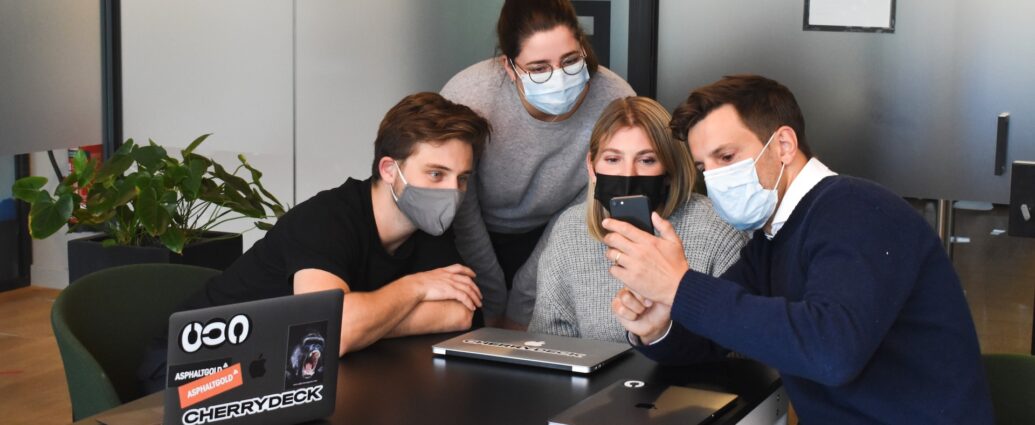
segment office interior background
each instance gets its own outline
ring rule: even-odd
[[[454,73],[495,54],[495,26],[502,0],[388,0],[370,1],[280,0],[163,1],[0,0],[0,205],[3,287],[9,295],[23,287],[62,289],[68,285],[67,241],[84,235],[59,233],[46,239],[28,241],[18,236],[18,208],[9,191],[17,174],[54,177],[48,150],[66,167],[68,148],[92,145],[111,146],[124,139],[152,140],[170,149],[186,147],[199,134],[214,133],[200,151],[224,163],[234,163],[239,152],[264,173],[263,181],[272,193],[292,206],[351,177],[367,178],[374,135],[383,113],[407,93],[439,90]],[[649,72],[647,85],[633,84],[640,94],[653,95],[671,111],[691,89],[732,73],[757,73],[785,83],[796,95],[807,120],[807,135],[817,155],[836,172],[876,180],[907,199],[954,243],[947,244],[963,282],[984,352],[1031,353],[1035,268],[1035,233],[1010,235],[1009,217],[1019,205],[1011,202],[1011,178],[1019,168],[1013,161],[1035,161],[1035,25],[1035,3],[1021,0],[918,0],[894,2],[894,32],[803,31],[803,2],[740,0],[708,1],[654,0],[656,21],[637,19],[639,0],[575,1],[589,15],[582,21],[598,46],[608,46],[606,65],[623,77]],[[45,337],[50,323],[26,323],[47,318],[18,312],[15,303],[53,300],[54,291],[22,297],[0,294],[0,354],[12,357],[28,339]],[[652,55],[629,43],[631,33],[655,34]],[[0,360],[0,389],[18,377],[7,361]],[[1009,113],[1008,138],[997,145],[997,127],[1001,113]],[[244,232],[244,249],[263,236],[259,229]],[[220,230],[243,231],[252,226],[249,220],[221,226]]]

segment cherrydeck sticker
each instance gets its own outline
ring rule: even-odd
[[[232,358],[223,358],[187,364],[173,365],[169,366],[167,377],[167,387],[177,387],[181,385],[204,377],[220,371],[229,367],[232,362]]]
[[[242,385],[243,381],[240,363],[235,363],[229,367],[187,384],[178,387],[180,407],[182,409],[208,399]]]
[[[309,387],[286,391],[281,393],[265,395],[211,406],[204,406],[186,410],[181,416],[181,423],[188,425],[197,425],[268,412],[275,410],[293,407],[323,400],[322,390],[323,384]]]
[[[325,346],[328,321],[317,322],[292,326],[289,330],[287,355],[285,371],[285,389],[290,389],[323,383],[324,363],[325,352],[329,349]],[[333,347],[332,361],[336,361],[337,347]]]

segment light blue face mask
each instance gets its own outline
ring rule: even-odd
[[[786,164],[781,164],[780,174],[773,189],[764,189],[760,183],[755,164],[775,137],[775,132],[767,142],[757,157],[748,159],[717,169],[705,171],[704,176],[709,197],[717,214],[736,229],[742,231],[760,229],[772,215],[776,207],[778,198],[777,189]]]
[[[575,75],[570,75],[559,69],[554,70],[548,80],[542,83],[533,82],[528,73],[519,73],[526,101],[539,110],[550,115],[560,115],[571,111],[589,80],[588,66],[582,65],[582,70]],[[518,69],[511,61],[513,69]]]

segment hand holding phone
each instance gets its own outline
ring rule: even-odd
[[[612,218],[624,221],[654,236],[654,229],[651,218],[651,212],[649,208],[648,198],[643,195],[630,195],[632,196],[615,197],[610,200],[610,214]]]

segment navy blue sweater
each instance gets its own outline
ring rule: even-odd
[[[655,345],[638,349],[659,362],[687,363],[724,353],[725,347],[778,369],[802,424],[993,424],[991,402],[973,323],[957,276],[935,233],[906,202],[881,186],[854,177],[826,177],[801,200],[784,226],[770,242],[759,229],[741,253],[743,258],[719,278],[689,270],[683,277],[672,308],[673,332]]]

